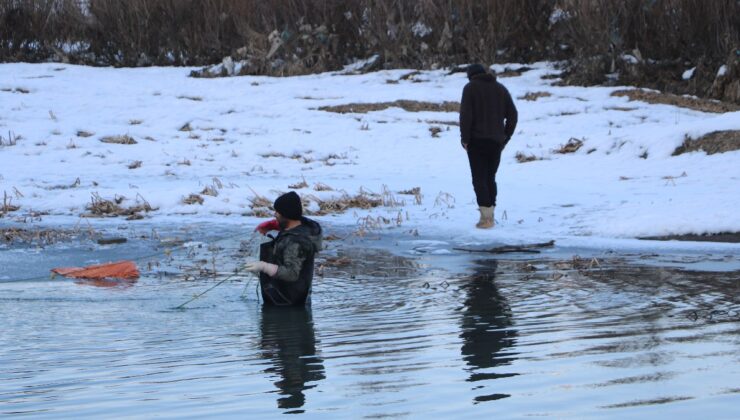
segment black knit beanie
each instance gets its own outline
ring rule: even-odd
[[[278,197],[273,204],[273,208],[281,215],[286,218],[293,220],[300,220],[302,216],[302,205],[301,200],[297,193],[292,191]]]
[[[472,64],[467,67],[467,75],[468,79],[469,79],[478,74],[486,73],[486,69],[485,68],[482,64],[477,63],[473,64]]]

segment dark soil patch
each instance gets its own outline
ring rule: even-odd
[[[518,77],[522,75],[524,73],[531,70],[531,68],[529,67],[524,66],[517,68],[514,69],[506,67],[502,72],[498,72],[497,71],[496,76],[500,78],[514,77]]]
[[[740,232],[722,232],[724,233],[712,234],[705,234],[699,235],[695,234],[673,235],[660,236],[640,237],[637,239],[646,240],[651,240],[668,241],[672,240],[681,241],[717,242],[730,243],[740,243]]]
[[[627,90],[619,90],[612,93],[611,96],[628,97],[630,101],[641,101],[653,104],[664,104],[677,106],[703,112],[720,113],[732,112],[740,110],[740,106],[734,104],[710,100],[686,97],[672,94],[648,91],[640,89],[629,89]]]
[[[692,139],[687,137],[682,145],[675,150],[672,155],[676,156],[684,153],[701,150],[705,152],[709,155],[717,153],[722,153],[730,151],[740,150],[740,130],[730,130],[726,131],[718,131],[712,132],[703,136],[698,139]]]
[[[459,112],[459,102],[446,101],[441,103],[437,103],[409,100],[397,100],[392,102],[370,103],[352,103],[343,105],[329,106],[325,106],[318,108],[319,110],[338,113],[364,113],[382,110],[393,107],[398,107],[403,109],[408,112],[420,112],[424,111],[439,112]]]

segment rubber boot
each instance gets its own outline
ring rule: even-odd
[[[476,228],[483,229],[489,229],[493,227],[493,213],[494,207],[484,207],[479,207],[480,217],[479,221],[476,225]]]

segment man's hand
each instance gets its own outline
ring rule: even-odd
[[[266,221],[259,224],[259,225],[254,229],[260,233],[260,234],[265,235],[270,231],[275,230],[280,230],[280,226],[277,220],[278,219],[273,219]]]
[[[244,267],[244,270],[250,272],[254,273],[258,273],[262,272],[272,277],[277,273],[278,265],[272,264],[262,261],[255,261],[247,263]]]
[[[463,149],[467,151],[468,145],[467,143],[462,143],[461,141],[461,144],[463,148]]]

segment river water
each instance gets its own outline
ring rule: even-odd
[[[613,251],[573,258],[573,250],[553,249],[537,254],[489,254],[455,251],[449,242],[407,238],[332,240],[319,265],[310,309],[270,310],[261,306],[252,277],[232,274],[238,262],[251,257],[256,246],[245,237],[222,238],[230,232],[210,229],[158,233],[126,231],[127,244],[101,246],[84,237],[42,247],[17,245],[0,247],[0,320],[0,415],[38,417],[274,417],[286,413],[325,418],[438,418],[527,417],[736,418],[740,401],[740,270],[740,250],[690,255],[639,255]],[[137,259],[143,277],[134,283],[100,284],[47,277],[52,266],[88,264],[124,258]],[[181,309],[173,308],[226,278],[224,283]]]

